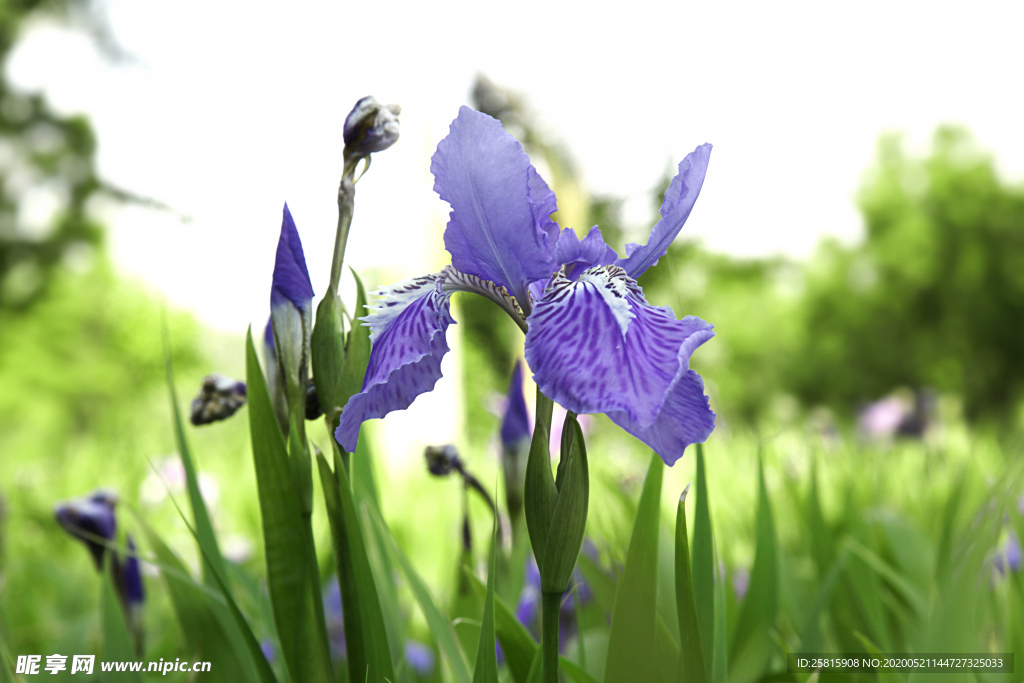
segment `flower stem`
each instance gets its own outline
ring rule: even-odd
[[[562,595],[558,593],[542,592],[542,649],[543,679],[544,683],[558,683],[559,678],[558,671],[559,643],[559,620]]]
[[[338,206],[339,212],[335,245],[331,271],[331,278],[327,296],[336,296],[338,289],[346,247],[354,210],[354,203],[355,183],[353,174],[354,167],[350,169],[347,163],[338,191]]]

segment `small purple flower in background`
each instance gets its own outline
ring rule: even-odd
[[[732,575],[732,583],[735,596],[738,601],[742,601],[746,594],[749,588],[750,578],[750,572],[748,568],[742,566],[735,569]]]
[[[347,653],[345,636],[343,607],[338,579],[334,577],[325,588],[323,594],[323,600],[324,612],[331,654],[336,661],[345,658]]]
[[[505,478],[506,504],[511,523],[515,525],[521,514],[523,508],[526,466],[531,442],[531,421],[523,390],[522,362],[517,361],[513,369],[507,394],[507,399],[500,432],[502,463]]]
[[[1021,570],[1024,565],[1024,550],[1021,545],[1020,541],[1015,532],[1010,530],[1007,540],[993,558],[993,566],[999,574],[1003,575],[1008,572],[1016,572]]]
[[[141,611],[144,600],[144,592],[139,560],[136,555],[136,546],[130,534],[126,538],[127,556],[122,560],[115,549],[106,547],[115,541],[117,534],[115,510],[117,496],[110,491],[98,490],[86,497],[55,505],[55,519],[71,535],[83,541],[91,554],[98,571],[102,571],[105,558],[109,556],[108,564],[114,580],[114,584],[134,639],[136,650],[140,655],[142,651],[142,624]]]
[[[934,391],[927,389],[918,389],[912,393],[906,390],[899,390],[892,395],[868,405],[862,409],[858,418],[858,427],[861,434],[870,439],[891,439],[895,437],[921,438],[926,436],[929,429],[936,421],[936,411],[937,399]]]
[[[193,399],[190,409],[190,418],[193,425],[199,426],[226,419],[232,416],[246,401],[247,395],[245,382],[235,380],[223,375],[214,373],[203,378],[199,394]]]
[[[263,654],[269,663],[273,664],[277,658],[277,650],[273,642],[269,639],[262,639],[260,642],[260,647]]]
[[[97,570],[102,569],[104,556],[107,548],[104,542],[111,542],[115,539],[117,526],[114,511],[116,496],[108,491],[98,490],[87,497],[73,500],[56,505],[54,513],[56,520],[68,533],[84,542],[94,560]]]
[[[433,650],[429,646],[414,640],[408,640],[405,645],[404,651],[406,660],[411,670],[421,677],[428,677],[433,672],[435,665],[435,655]]]
[[[503,449],[508,450],[514,450],[519,448],[523,442],[529,443],[531,437],[532,423],[527,406],[523,389],[523,382],[522,363],[517,361],[513,369],[507,394],[507,402],[502,421],[500,433]]]
[[[670,308],[649,305],[635,279],[664,255],[688,217],[702,186],[712,146],[699,146],[681,162],[662,203],[660,221],[653,227],[647,245],[627,245],[624,259],[606,245],[596,227],[581,241],[572,229],[561,230],[549,217],[557,208],[556,197],[530,163],[520,144],[494,119],[464,106],[431,160],[435,192],[452,207],[444,239],[453,264],[440,273],[412,278],[379,291],[374,313],[362,319],[371,327],[372,352],[362,391],[348,400],[335,436],[346,451],[354,452],[362,422],[407,408],[418,395],[430,391],[441,375],[439,362],[448,349],[445,336],[452,319],[448,300],[455,291],[476,292],[500,305],[526,333],[525,356],[541,392],[574,413],[606,413],[615,423],[653,448],[671,466],[689,444],[705,441],[714,428],[715,414],[710,410],[701,377],[689,368],[690,354],[713,336],[712,325],[690,315],[678,321]]]
[[[542,600],[540,571],[535,559],[531,555],[527,562],[524,577],[524,582],[515,610],[516,619],[522,624],[537,638],[540,633],[540,620]],[[573,573],[573,577],[569,587],[562,599],[559,619],[560,643],[563,648],[569,638],[577,632],[575,598],[579,598],[581,608],[587,605],[593,598],[592,590],[584,578],[578,567]],[[597,556],[597,547],[588,539],[584,542],[583,553],[594,560]]]

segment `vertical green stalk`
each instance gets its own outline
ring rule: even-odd
[[[330,284],[326,296],[331,297],[337,296],[338,286],[340,279],[344,256],[354,211],[354,205],[355,181],[354,176],[355,164],[346,159],[344,172],[340,182],[337,199],[339,212],[334,253],[332,263]],[[369,157],[367,157],[367,167],[369,163]]]
[[[543,679],[544,683],[558,683],[559,635],[559,619],[562,595],[558,593],[542,592],[542,649]]]

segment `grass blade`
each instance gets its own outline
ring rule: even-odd
[[[169,598],[185,639],[195,660],[211,662],[211,668],[227,680],[249,680],[274,683],[275,677],[246,621],[233,622],[225,604],[217,601],[189,576],[187,567],[144,521],[136,515],[161,568],[161,576],[167,588]],[[235,618],[242,617],[239,610]]]
[[[497,533],[497,519],[495,516],[489,556],[487,589],[480,637],[473,678],[473,683],[498,683],[498,674],[496,654],[495,620],[494,616],[496,561]]]
[[[656,618],[658,546],[660,503],[664,466],[659,456],[655,454],[652,458],[642,492],[624,569],[618,585],[610,629],[605,672],[605,683],[627,683],[640,680],[651,681],[660,679],[660,668],[652,655],[657,636]]]
[[[163,331],[166,379],[171,403],[175,437],[185,473],[186,485],[193,516],[197,540],[202,550],[201,556],[209,559],[202,562],[202,573],[204,581],[212,587],[215,583],[210,572],[215,568],[224,577],[224,561],[212,525],[209,513],[199,487],[197,474],[184,429],[174,383],[172,359],[170,353],[169,333],[165,315],[163,323]],[[217,566],[207,566],[208,562]]]
[[[351,485],[340,456],[336,450],[333,472],[322,453],[317,452],[317,461],[329,519],[344,609],[344,618],[350,677],[350,681],[391,681],[395,679],[391,660],[389,643],[379,598],[369,561],[352,495]]]
[[[283,656],[293,680],[312,683],[333,680],[333,670],[322,622],[316,623],[321,600],[319,586],[309,584],[316,568],[306,566],[309,560],[307,547],[308,519],[303,516],[285,441],[279,427],[253,345],[250,328],[246,341],[246,363],[250,429],[265,547],[268,586]]]
[[[471,683],[472,677],[452,627],[435,603],[426,585],[409,560],[393,540],[377,510],[370,507],[370,520],[379,535],[386,539],[388,548],[400,567],[423,613],[431,632],[447,662],[456,683]],[[483,592],[487,590],[481,586]]]
[[[540,651],[539,645],[523,624],[518,621],[513,611],[503,599],[495,596],[495,628],[497,638],[502,648],[505,660],[513,679],[517,683],[528,683],[533,663]],[[479,595],[486,598],[486,586],[467,569],[464,574]]]
[[[696,495],[692,557],[693,561],[692,574],[695,606],[707,678],[711,678],[711,669],[716,636],[715,623],[715,593],[713,541],[705,466],[703,444],[697,443],[696,448]]]
[[[685,501],[688,486],[680,497],[677,508],[675,548],[676,564],[675,568],[676,596],[680,641],[680,652],[676,680],[680,682],[707,683],[708,679],[701,641],[696,609],[689,555],[689,547],[686,524]]]
[[[713,659],[711,667],[711,683],[725,683],[728,679],[727,625],[725,587],[724,579],[720,578],[713,583],[714,595],[714,642]],[[713,564],[718,563],[717,543],[713,547]]]
[[[749,589],[740,611],[733,640],[733,650],[730,658],[731,680],[742,682],[754,680],[763,673],[771,653],[772,642],[769,633],[774,628],[777,611],[778,580],[777,555],[773,520],[765,482],[763,462],[759,462],[759,487],[756,526],[756,542],[755,559],[750,575]]]
[[[103,572],[104,578],[101,599],[101,624],[103,636],[103,658],[107,661],[133,661],[142,654],[135,651],[130,633],[124,617],[114,584],[112,565],[113,557],[111,553],[107,553]],[[141,682],[141,676],[136,672],[130,672],[128,679]]]

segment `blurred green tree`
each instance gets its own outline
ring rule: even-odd
[[[1024,388],[1024,355],[1019,351],[1024,334],[1024,187],[1001,181],[991,160],[962,128],[941,128],[935,135],[930,155],[923,160],[908,156],[898,135],[881,140],[877,166],[870,173],[859,197],[867,231],[864,243],[850,250],[828,242],[808,270],[808,283],[800,327],[804,336],[790,360],[787,375],[789,389],[807,402],[846,407],[884,395],[896,386],[929,387],[961,395],[968,418],[1001,417],[1014,407]]]
[[[101,242],[102,228],[89,216],[89,200],[104,187],[97,176],[95,162],[95,139],[92,128],[84,117],[62,115],[54,111],[42,94],[20,92],[8,80],[6,66],[15,44],[31,21],[46,18],[76,23],[99,37],[98,44],[111,45],[96,13],[91,10],[90,3],[70,0],[20,0],[0,3],[0,309],[25,310],[45,293],[56,269],[68,261],[88,255]]]

